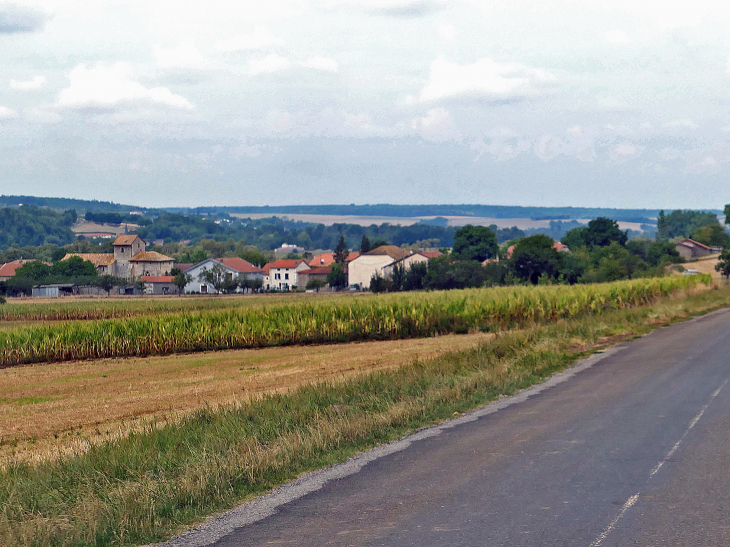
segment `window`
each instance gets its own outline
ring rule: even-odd
[[[208,292],[208,288],[207,284],[201,284],[200,289],[200,293],[203,294],[207,294]]]
[[[281,274],[279,273],[275,273],[275,280],[280,280],[281,278]]]
[[[285,275],[284,279],[288,280],[289,278],[289,273],[285,273]]]

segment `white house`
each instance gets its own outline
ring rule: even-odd
[[[280,259],[268,264],[264,266],[264,289],[269,290],[288,290],[300,286],[298,272],[311,269],[303,259]]]
[[[390,264],[384,267],[382,273],[383,277],[390,277],[392,274],[395,267],[401,265],[403,266],[405,270],[409,270],[413,264],[421,263],[425,263],[434,258],[441,256],[443,255],[440,251],[417,251],[399,260],[394,261]]]
[[[226,258],[211,258],[194,265],[185,271],[192,277],[192,281],[185,286],[184,291],[186,293],[216,294],[217,291],[213,285],[205,281],[199,279],[200,274],[205,270],[210,271],[216,264],[222,267],[226,271],[226,275],[233,277],[241,277],[245,276],[250,279],[264,279],[264,270],[238,257],[230,257]]]
[[[377,273],[382,276],[385,276],[384,268],[394,262],[405,258],[410,255],[410,252],[393,245],[383,245],[359,256],[351,261],[348,265],[348,285],[357,285],[364,289],[369,289],[371,278]]]

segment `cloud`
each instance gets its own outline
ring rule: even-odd
[[[418,18],[427,16],[444,8],[444,3],[430,0],[399,0],[391,1],[372,2],[370,8],[370,12],[374,14],[402,18]]]
[[[455,26],[448,24],[441,24],[438,28],[438,32],[439,36],[445,39],[452,39],[455,34]]]
[[[157,67],[164,69],[200,69],[204,68],[208,65],[207,61],[198,49],[193,44],[182,44],[176,47],[170,48],[163,48],[158,44],[153,45],[153,53]]]
[[[632,144],[628,143],[621,143],[613,146],[610,150],[609,154],[612,161],[617,164],[621,164],[629,160],[637,157],[642,153],[643,149]]]
[[[338,71],[339,67],[338,63],[334,60],[322,57],[313,57],[303,62],[302,65],[304,67],[324,71],[330,71],[334,72]]]
[[[119,62],[110,67],[98,63],[94,68],[88,69],[82,64],[74,68],[69,75],[70,85],[59,93],[56,106],[60,108],[77,109],[99,108],[112,110],[126,105],[139,104],[172,108],[178,110],[192,111],[195,107],[186,98],[173,93],[167,88],[163,87],[147,88],[132,78],[130,67],[126,64]]]
[[[48,82],[44,76],[36,75],[32,79],[23,81],[15,80],[14,79],[10,81],[10,88],[16,90],[24,91],[37,90],[44,86]]]
[[[432,63],[429,81],[421,93],[420,101],[427,102],[454,97],[482,97],[494,100],[502,100],[518,98],[528,93],[534,86],[555,81],[555,77],[547,71],[528,67],[517,63],[499,64],[488,58],[481,59],[473,64],[463,66],[451,63],[440,57]]]
[[[598,98],[597,102],[597,106],[599,110],[604,111],[624,111],[630,108],[628,104],[611,96],[603,96]]]
[[[248,50],[255,50],[273,46],[283,45],[285,41],[275,36],[266,26],[257,26],[251,34],[239,34],[227,39],[216,42],[215,47],[222,52],[234,52]]]
[[[604,34],[605,39],[611,44],[616,45],[624,45],[630,42],[628,34],[621,30],[616,29],[616,30],[609,31]]]
[[[26,7],[22,7],[14,4],[4,4],[0,6],[0,34],[7,34],[39,31],[43,28],[49,17],[43,13],[37,11]]]
[[[260,60],[250,60],[250,75],[257,75],[263,73],[272,73],[289,68],[290,64],[288,59],[275,54],[271,54]]]
[[[372,124],[372,120],[370,115],[366,113],[356,114],[347,116],[345,123],[346,126],[353,127],[360,129],[370,129]]]
[[[438,139],[447,137],[453,127],[453,121],[448,111],[443,108],[435,108],[429,110],[425,116],[414,118],[411,122],[411,128],[421,133],[425,136]]]
[[[0,120],[4,120],[13,119],[17,117],[17,113],[13,109],[7,108],[9,107],[0,106]]]
[[[44,124],[51,124],[60,122],[62,119],[61,115],[51,106],[47,105],[45,106],[41,106],[29,108],[23,110],[23,119],[29,122]]]

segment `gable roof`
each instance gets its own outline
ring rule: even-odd
[[[175,259],[162,254],[155,251],[142,251],[137,253],[134,257],[130,259],[130,262],[173,262]]]
[[[240,273],[263,273],[262,269],[239,257],[226,257],[224,258],[215,258],[216,261]]]
[[[174,262],[173,267],[178,269],[179,270],[184,272],[188,270],[194,266],[194,264],[192,263],[175,263]]]
[[[67,253],[62,260],[66,260],[72,257],[76,256],[82,258],[83,260],[91,262],[95,267],[103,266],[107,266],[112,265],[115,261],[114,254],[110,253]]]
[[[709,251],[713,250],[710,247],[689,238],[683,240],[676,243],[675,246],[680,245],[691,248],[694,247],[698,247]]]
[[[399,260],[406,257],[410,255],[410,252],[394,245],[383,245],[363,254],[366,255],[387,255],[395,260]]]
[[[303,263],[308,266],[304,260],[300,259],[281,259],[270,263],[266,265],[270,271],[271,268],[282,269],[294,269]]]
[[[440,257],[444,254],[437,250],[435,251],[418,251],[417,254],[420,254],[425,257],[429,259]]]
[[[124,234],[117,237],[113,243],[113,245],[118,246],[128,246],[132,245],[134,241],[138,238],[144,243],[145,243],[143,239],[139,236],[135,234]]]
[[[315,256],[306,263],[311,267],[325,267],[335,263],[334,253],[322,253]],[[361,254],[358,252],[350,252],[346,258],[345,263],[348,263],[356,258]]]
[[[26,260],[20,259],[2,265],[0,268],[0,277],[11,277],[15,276],[17,269],[21,266],[29,262],[31,262],[34,260]]]

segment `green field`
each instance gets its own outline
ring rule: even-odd
[[[174,353],[301,344],[314,344],[426,337],[440,334],[501,330],[532,322],[542,322],[575,317],[607,310],[646,304],[659,297],[703,283],[711,283],[709,276],[640,279],[593,285],[528,287],[523,286],[480,289],[375,295],[359,298],[314,299],[268,305],[243,306],[213,311],[183,311],[118,319],[78,321],[0,331],[0,366],[83,359],[170,354]]]

